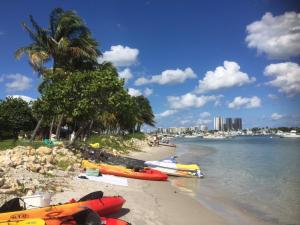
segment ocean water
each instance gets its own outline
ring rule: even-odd
[[[300,139],[272,138],[266,137],[236,137],[231,139],[221,140],[209,140],[197,138],[178,138],[173,141],[177,144],[176,153],[179,156],[178,161],[184,163],[199,163],[205,175],[205,179],[192,179],[186,178],[172,179],[174,184],[225,218],[232,224],[285,224],[289,225],[300,224]]]

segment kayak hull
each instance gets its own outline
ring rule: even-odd
[[[147,180],[158,181],[166,181],[168,177],[166,174],[156,170],[148,168],[145,168],[141,171],[134,171],[133,169],[129,169],[123,166],[110,165],[104,164],[98,164],[90,162],[86,160],[83,160],[82,165],[85,168],[96,168],[100,169],[101,173],[130,178]]]
[[[101,216],[110,214],[118,212],[122,207],[125,202],[125,199],[119,196],[113,197],[104,197],[100,199],[96,199],[85,201],[72,203],[68,203],[60,205],[55,205],[47,207],[30,209],[26,210],[11,212],[4,213],[0,213],[0,224],[6,221],[13,222],[17,222],[26,219],[40,218],[48,221],[48,225],[52,225],[56,224],[57,220],[61,222],[60,218],[70,217],[76,213],[80,212],[87,209],[90,209],[96,212]]]
[[[180,177],[195,178],[200,178],[204,176],[200,173],[200,171],[193,172],[191,171],[178,170],[169,168],[159,167],[153,167],[153,169],[160,171],[167,174],[167,175],[172,176]]]

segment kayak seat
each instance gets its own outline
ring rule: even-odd
[[[101,191],[95,191],[97,192],[92,192],[86,195],[77,201],[79,201],[79,202],[91,200],[97,199],[101,199],[103,196],[103,192]]]
[[[18,198],[14,198],[4,203],[0,208],[0,213],[11,212],[16,211],[20,211],[25,209],[20,205],[20,199]]]

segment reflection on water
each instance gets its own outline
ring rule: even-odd
[[[186,192],[192,192],[196,198],[213,208],[216,208],[226,214],[226,208],[236,207],[236,209],[251,213],[260,218],[275,224],[300,224],[300,170],[299,166],[300,158],[300,140],[296,140],[276,138],[271,139],[267,137],[238,137],[228,140],[203,140],[199,139],[195,140],[180,139],[176,139],[177,151],[181,163],[199,163],[205,176],[203,180],[195,179],[177,178],[172,182]],[[223,204],[223,208],[219,206]],[[221,199],[222,204],[219,203]]]

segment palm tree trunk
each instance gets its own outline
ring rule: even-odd
[[[60,136],[61,125],[63,120],[64,115],[63,112],[60,116],[59,122],[56,130],[56,139],[59,140]]]
[[[86,139],[90,136],[93,125],[94,121],[92,120],[91,120],[88,130],[85,136],[85,140]]]
[[[38,130],[43,120],[43,116],[44,118],[43,114],[42,116],[38,122],[31,136],[30,141],[30,142],[34,142],[33,141],[35,138]]]
[[[53,127],[55,118],[54,116],[51,122],[49,134],[49,140],[51,140],[52,133],[53,131]]]

